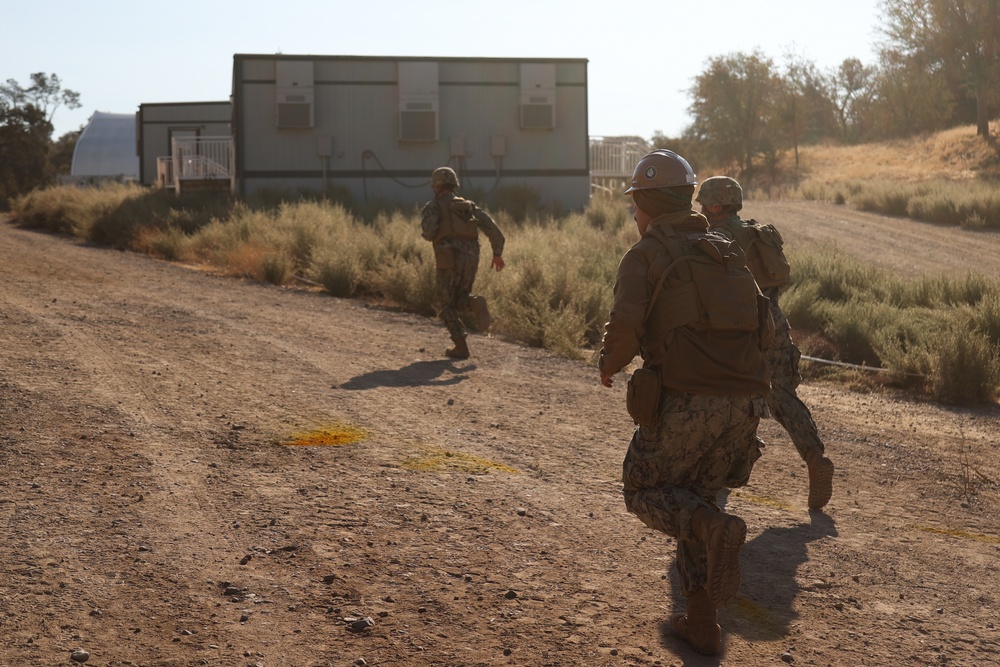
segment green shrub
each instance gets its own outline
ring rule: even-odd
[[[590,204],[584,212],[584,217],[591,226],[600,230],[615,230],[629,223],[629,208],[625,199],[612,199],[601,197],[592,199]]]
[[[973,330],[983,335],[995,348],[1000,349],[1000,294],[996,289],[985,295],[975,306],[964,309],[968,320],[968,326]]]
[[[910,198],[906,207],[906,215],[916,220],[941,224],[958,225],[961,221],[959,215],[957,202],[952,199],[945,193],[939,190],[935,190],[922,195],[916,195]]]
[[[876,304],[860,300],[853,300],[843,303],[825,302],[826,324],[823,333],[842,353],[842,360],[852,363],[873,366],[880,366],[882,361],[874,346],[873,335],[878,329],[880,323],[888,319],[885,310]]]
[[[427,316],[435,316],[436,270],[432,258],[389,266],[380,276],[379,291],[392,302],[403,306],[415,313]]]
[[[931,375],[930,384],[932,396],[937,400],[946,403],[959,404],[971,402],[991,401],[995,400],[998,381],[997,365],[1000,360],[997,346],[993,345],[981,334],[967,329],[954,327],[937,335],[930,343],[931,365]]]
[[[909,203],[914,194],[913,186],[903,185],[893,182],[886,182],[877,187],[874,184],[851,197],[850,201],[855,208],[863,211],[876,212],[892,216],[903,217],[907,216]]]
[[[360,265],[356,262],[348,260],[342,262],[342,258],[327,254],[320,257],[313,270],[317,280],[332,296],[344,298],[354,296],[358,291],[360,285],[362,272]]]
[[[147,253],[171,261],[180,261],[186,258],[189,238],[183,231],[176,227],[169,226],[164,229],[158,230],[150,230],[139,237],[135,242],[134,247],[137,251]]]
[[[796,277],[795,282],[779,299],[779,303],[783,312],[795,328],[816,331],[824,331],[826,324],[826,314],[817,306],[819,302],[819,285],[815,282]]]
[[[90,238],[92,228],[114,213],[124,202],[141,197],[148,191],[134,184],[107,183],[96,187],[61,186],[34,191],[12,201],[12,211],[17,222],[23,226],[74,235],[83,238]]]
[[[275,252],[265,253],[262,258],[262,275],[264,280],[275,285],[282,285],[287,283],[291,278],[294,272],[294,263],[292,258],[285,252],[280,250]]]
[[[962,226],[967,229],[1000,228],[1000,188],[995,180],[938,180],[913,183],[886,180],[827,184],[807,182],[798,188],[797,194],[804,199],[830,201],[840,204],[849,201],[856,209],[939,224]]]
[[[880,287],[887,284],[888,276],[885,271],[848,256],[834,244],[820,244],[801,256],[797,255],[792,263],[795,286],[810,284],[814,286],[814,298],[837,302],[848,301],[861,293],[881,298],[885,296]]]
[[[517,184],[499,187],[484,197],[477,198],[469,196],[476,201],[484,202],[486,207],[498,216],[518,222],[523,222],[538,214],[542,208],[540,196],[537,190],[525,185]]]
[[[780,298],[783,309],[795,329],[819,332],[836,350],[839,360],[888,368],[898,383],[922,388],[939,400],[953,402],[984,400],[997,391],[1000,356],[1000,283],[977,273],[957,277],[927,276],[907,281],[888,273],[865,267],[830,246],[793,254],[792,263],[796,267],[794,285]]]

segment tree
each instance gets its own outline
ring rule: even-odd
[[[77,141],[78,141],[83,129],[64,133],[59,139],[52,143],[49,155],[49,162],[51,169],[52,175],[70,174],[72,166],[73,157]]]
[[[683,135],[679,137],[668,137],[657,130],[651,138],[649,142],[653,149],[664,148],[671,150],[683,156],[697,173],[701,167],[712,163],[712,152],[706,142],[688,135]]]
[[[874,100],[870,112],[871,120],[879,137],[904,137],[919,133],[944,129],[953,117],[954,100],[944,75],[938,68],[931,67],[919,57],[904,57],[896,52],[884,50],[881,55],[882,62],[873,79]]]
[[[49,75],[39,72],[31,75],[31,85],[26,88],[10,78],[5,84],[0,84],[0,200],[5,200],[51,182],[54,171],[50,159],[50,154],[65,162],[65,145],[52,153],[52,138],[53,126],[51,121],[57,109],[64,105],[71,109],[80,108],[79,94],[71,90],[63,90],[62,83],[56,74]]]
[[[22,194],[49,181],[48,152],[52,126],[40,109],[31,105],[19,108],[4,107],[0,103],[0,201]]]
[[[857,58],[847,58],[829,76],[831,96],[834,105],[842,140],[848,142],[860,136],[865,108],[871,100],[874,70],[866,66]]]
[[[687,135],[710,143],[720,164],[737,163],[742,180],[752,181],[755,156],[764,145],[774,143],[763,139],[768,119],[775,105],[780,82],[774,71],[773,61],[758,51],[749,54],[740,53],[711,58],[706,71],[696,77],[694,85],[689,91],[693,100],[688,110],[694,119]]]
[[[17,108],[32,106],[39,110],[43,113],[45,120],[51,123],[58,108],[63,105],[70,109],[75,109],[81,106],[79,93],[68,89],[63,90],[60,78],[55,74],[47,75],[41,71],[30,75],[32,83],[28,88],[23,88],[15,79],[8,79],[5,84],[0,85],[0,105],[4,99],[10,108]]]
[[[776,131],[783,139],[783,143],[792,147],[794,155],[796,172],[799,167],[799,147],[805,141],[818,139],[829,135],[835,124],[834,106],[827,88],[826,78],[817,69],[814,63],[793,54],[788,54],[778,96],[776,126]]]
[[[989,137],[989,121],[991,107],[996,99],[996,91],[1000,81],[1000,55],[997,44],[1000,30],[1000,0],[881,0],[886,19],[883,30],[889,41],[889,48],[908,58],[921,59],[941,69],[962,92],[975,100],[975,121],[978,136]]]

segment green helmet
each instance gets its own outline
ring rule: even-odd
[[[431,182],[432,187],[436,187],[447,184],[457,188],[459,187],[459,181],[456,172],[449,167],[439,167],[433,171]]]
[[[739,211],[742,207],[743,199],[741,186],[735,179],[724,176],[713,176],[702,182],[696,200],[703,205],[710,205],[733,206]]]

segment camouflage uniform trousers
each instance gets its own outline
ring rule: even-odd
[[[662,398],[654,426],[636,428],[623,463],[623,483],[626,508],[650,528],[666,533],[677,540],[677,565],[684,594],[688,595],[707,585],[707,556],[704,543],[692,534],[690,526],[692,515],[698,508],[716,508],[715,500],[722,487],[734,488],[746,485],[756,459],[760,458],[762,442],[756,437],[758,422],[767,410],[764,397],[695,395],[668,391]]]
[[[810,453],[817,452],[822,455],[826,449],[819,437],[817,427],[808,408],[797,396],[796,390],[802,379],[799,371],[800,351],[791,339],[789,322],[778,304],[777,294],[766,294],[770,299],[770,308],[775,324],[775,337],[773,343],[763,352],[771,375],[771,391],[768,397],[768,405],[772,415],[788,433],[802,460],[808,460]]]
[[[452,340],[467,337],[467,329],[459,315],[460,312],[468,311],[472,288],[477,274],[480,254],[478,241],[455,239],[445,242],[454,248],[454,267],[446,269],[438,269],[436,277],[436,291],[433,305],[447,329]]]

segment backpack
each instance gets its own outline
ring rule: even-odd
[[[437,241],[456,238],[469,240],[478,239],[478,226],[475,216],[475,204],[469,200],[454,196],[437,198],[436,203],[440,215],[439,226],[433,240]]]
[[[725,224],[724,229],[732,234],[746,254],[748,267],[762,289],[787,286],[791,280],[791,269],[783,251],[783,240],[777,229],[772,224],[761,224],[751,219],[734,224]]]
[[[716,232],[695,233],[683,236],[658,226],[651,235],[669,251],[666,267],[657,267],[661,272],[647,311],[648,329],[664,335],[676,328],[688,325],[700,330],[759,332],[762,341],[769,336],[767,331],[771,326],[767,299],[763,296],[746,264],[745,256],[739,244]],[[649,318],[657,303],[654,320]]]

